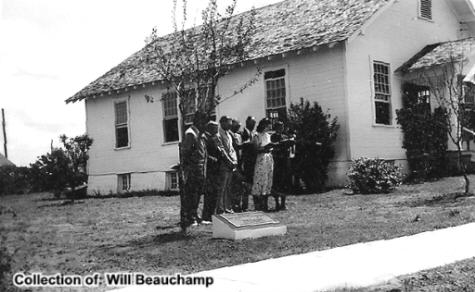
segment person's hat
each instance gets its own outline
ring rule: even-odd
[[[209,121],[207,124],[207,126],[219,126],[219,124],[217,122],[213,121]]]

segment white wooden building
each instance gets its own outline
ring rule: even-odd
[[[259,119],[270,113],[284,109],[301,98],[316,101],[338,119],[340,127],[336,144],[336,154],[330,166],[328,185],[340,186],[346,183],[346,172],[351,160],[362,156],[389,159],[406,166],[405,150],[401,148],[402,133],[395,120],[395,110],[402,106],[401,87],[404,77],[396,70],[428,45],[471,37],[475,31],[475,14],[470,0],[288,0],[258,9],[256,15],[257,29],[253,38],[249,60],[237,65],[231,74],[221,80],[218,90],[221,96],[228,96],[256,74],[256,65],[260,66],[264,72],[257,83],[240,94],[221,103],[217,109],[218,117],[225,114],[243,121],[250,115]],[[176,175],[170,167],[178,163],[179,119],[176,100],[161,98],[166,91],[157,73],[143,61],[150,52],[146,46],[71,97],[66,102],[85,101],[87,133],[93,140],[88,168],[89,178],[89,192],[109,193],[125,190],[172,189],[177,187]],[[168,41],[166,35],[161,41]]]

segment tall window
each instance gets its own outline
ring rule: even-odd
[[[373,65],[374,85],[374,89],[375,115],[375,124],[391,125],[391,101],[390,78],[390,71],[389,64],[380,62],[374,62]]]
[[[194,89],[190,89],[185,92],[186,96],[183,100],[183,117],[184,125],[187,126],[192,125],[195,111],[196,111],[196,100],[195,91]]]
[[[115,122],[116,144],[116,148],[128,147],[129,145],[128,115],[127,104],[128,103],[125,101],[115,103]]]
[[[273,122],[276,120],[286,120],[287,116],[286,99],[286,84],[285,77],[286,73],[284,68],[279,70],[265,72],[264,76],[266,92],[266,114]]]
[[[420,17],[425,19],[432,20],[432,1],[430,0],[420,0],[419,3],[419,15]]]
[[[129,191],[131,186],[131,174],[129,173],[125,174],[119,174],[118,177],[118,192],[120,193]]]
[[[179,140],[178,119],[177,96],[175,92],[168,92],[163,95],[162,101],[164,117],[163,123],[164,133],[164,142],[174,142]]]

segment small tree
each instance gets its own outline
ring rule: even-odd
[[[256,82],[260,73],[259,67],[255,76],[243,84],[239,85],[231,96],[221,97],[217,92],[218,81],[233,70],[233,65],[247,60],[251,38],[255,28],[254,22],[255,14],[253,10],[238,16],[234,16],[237,0],[233,0],[231,4],[226,7],[224,14],[219,13],[217,0],[209,0],[207,8],[202,11],[202,24],[185,30],[188,18],[187,5],[187,0],[180,1],[183,7],[181,24],[176,19],[178,0],[173,0],[173,19],[174,33],[163,37],[158,37],[156,28],[146,40],[148,53],[146,63],[156,69],[160,78],[165,84],[167,88],[176,94],[179,104],[179,109],[182,117],[198,111],[205,113],[208,119],[214,112],[217,104],[241,92]]]
[[[448,130],[448,136],[457,149],[458,164],[464,179],[464,192],[468,195],[470,186],[470,181],[467,174],[467,168],[463,160],[463,150],[462,143],[464,139],[464,129],[469,123],[471,112],[470,108],[465,103],[465,88],[463,80],[465,66],[468,62],[467,53],[472,50],[470,45],[466,46],[463,42],[458,44],[445,44],[447,47],[447,54],[444,61],[429,70],[424,70],[418,74],[417,81],[423,85],[427,85],[432,95],[437,101],[447,112],[446,119],[446,123],[449,125]]]
[[[42,190],[48,190],[52,191],[59,196],[66,188],[70,188],[72,192],[79,186],[87,182],[86,166],[88,158],[88,151],[93,142],[87,135],[83,135],[73,138],[69,138],[65,135],[61,135],[60,140],[63,146],[59,148],[53,148],[51,152],[41,156],[35,163],[31,165],[32,175],[35,181],[43,180],[44,184],[39,188],[45,188]]]
[[[289,108],[288,123],[290,128],[296,132],[296,158],[295,156],[297,175],[302,179],[309,190],[317,192],[323,190],[325,182],[327,178],[328,166],[335,153],[334,145],[339,127],[336,117],[332,119],[331,115],[323,111],[320,105],[316,101],[312,104],[307,100],[301,98],[299,103],[292,103]]]
[[[181,115],[181,130],[185,131],[185,118],[200,112],[197,116],[207,120],[214,114],[217,104],[238,94],[257,81],[261,71],[258,67],[256,75],[237,87],[232,95],[222,98],[217,91],[218,82],[221,78],[230,73],[234,65],[247,60],[252,35],[255,29],[254,21],[255,15],[254,11],[234,16],[237,0],[233,0],[222,15],[219,11],[217,0],[209,0],[207,8],[202,11],[202,24],[185,30],[188,18],[187,5],[187,0],[180,1],[183,7],[181,23],[176,19],[178,0],[173,0],[173,24],[175,33],[159,38],[155,28],[146,40],[148,53],[146,61],[147,65],[155,68],[160,78],[171,92],[168,94],[176,94]],[[183,189],[183,170],[180,166],[179,171],[180,197],[182,209],[185,201]],[[183,164],[181,151],[179,151],[181,167]]]

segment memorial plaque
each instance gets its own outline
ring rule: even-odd
[[[222,218],[231,224],[238,228],[242,227],[251,226],[256,226],[270,224],[277,224],[280,222],[273,219],[265,214],[261,212],[244,212],[246,213],[225,214],[221,215]]]
[[[213,216],[213,237],[218,238],[225,238],[235,240],[249,238],[255,238],[267,236],[281,235],[285,234],[287,230],[286,226],[262,212],[244,212],[246,213],[224,214]]]

